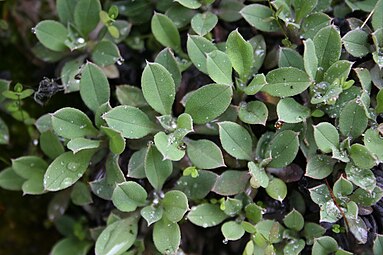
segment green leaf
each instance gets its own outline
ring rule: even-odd
[[[267,84],[266,77],[264,74],[257,74],[251,81],[248,86],[244,88],[244,92],[248,95],[254,95],[260,91],[261,91],[263,87]]]
[[[161,64],[165,69],[169,71],[174,81],[176,89],[180,86],[181,78],[181,71],[173,53],[169,48],[164,48],[161,52],[160,51],[156,57],[155,62]]]
[[[49,166],[44,176],[44,186],[45,190],[51,191],[55,191],[64,189],[70,186],[80,179],[87,169],[91,158],[94,154],[94,150],[85,150],[74,154],[71,152],[66,152],[55,159]]]
[[[96,44],[96,45],[93,50],[91,56],[94,63],[100,66],[106,66],[111,65],[115,63],[120,60],[121,56],[118,48],[117,45],[110,41],[101,41]]]
[[[215,205],[206,203],[202,203],[202,204],[192,207],[190,211],[187,216],[188,219],[194,224],[198,226],[205,227],[203,228],[212,227],[218,225],[225,220],[228,216],[220,209],[218,205]]]
[[[252,177],[251,182],[252,187],[256,188],[260,187],[258,186],[265,188],[268,186],[269,182],[269,178],[264,169],[262,168],[261,168],[253,162],[248,162],[248,165],[249,171]],[[254,187],[254,185],[255,183],[258,187]]]
[[[287,188],[286,184],[280,179],[278,178],[274,178],[269,181],[269,184],[266,189],[266,193],[272,198],[281,202],[283,201],[287,194]]]
[[[341,40],[339,32],[334,26],[328,26],[319,30],[315,36],[313,40],[315,46],[315,50],[318,60],[318,66],[319,70],[323,70],[323,72],[327,70],[332,64],[339,60],[341,52]],[[318,73],[317,76],[318,78]]]
[[[228,198],[220,205],[224,207],[224,212],[229,216],[235,217],[233,216],[235,216],[242,210],[243,204],[241,200],[233,198]]]
[[[302,33],[305,38],[308,38],[313,39],[316,34],[317,34],[319,30],[329,25],[330,25],[331,19],[329,16],[324,13],[314,13],[312,14],[311,14],[303,20],[301,27],[302,27]]]
[[[296,51],[292,49],[288,48],[281,47],[279,51],[279,55],[278,66],[281,67],[293,67],[297,68],[301,70],[304,70],[304,62],[302,56]]]
[[[4,189],[15,191],[22,190],[22,186],[25,181],[25,179],[20,176],[10,167],[3,169],[0,173],[0,187]]]
[[[67,38],[68,31],[67,30],[62,24],[56,21],[50,20],[42,20],[44,21],[39,22],[34,29],[36,36],[41,43],[42,44],[47,48],[53,51],[63,51],[67,49],[67,46],[65,45],[65,41]]]
[[[208,140],[202,139],[200,140],[189,140],[186,142],[187,146],[187,154],[191,162],[197,167],[201,169],[213,169],[225,166],[225,165],[222,153],[219,147],[214,143]]]
[[[137,222],[136,218],[132,217],[118,220],[109,225],[103,230],[99,236],[96,241],[95,248],[95,255],[118,255],[122,254],[132,246],[136,240],[138,229]]]
[[[56,3],[56,5],[57,13],[61,22],[61,23],[66,24],[69,22],[73,23],[74,19],[73,15],[77,1],[78,0],[57,0]]]
[[[345,48],[349,54],[355,57],[362,57],[366,55],[370,52],[369,47],[370,47],[368,41],[368,33],[367,33],[362,29],[357,29],[349,31],[346,35],[344,35],[342,39],[343,43],[343,44]]]
[[[144,97],[150,106],[155,110],[163,115],[171,114],[172,107],[175,97],[175,85],[171,74],[161,65],[157,63],[147,63],[147,64],[142,74],[141,84]]]
[[[105,75],[101,69],[94,64],[89,61],[85,66],[82,72],[80,83],[80,94],[82,99],[88,108],[95,112],[96,112],[99,107],[103,104],[109,101],[110,95],[110,90],[108,81]]]
[[[132,181],[129,181],[118,184],[116,188],[114,189],[112,197],[112,201],[116,208],[123,212],[130,212],[135,211],[137,207],[145,205],[147,194],[146,190],[142,186],[137,183]]]
[[[360,144],[353,144],[350,149],[349,151],[349,155],[353,161],[355,165],[361,168],[366,169],[370,169],[375,166],[375,159],[371,152],[369,151],[367,147]]]
[[[303,18],[304,18],[307,16],[313,11],[317,4],[318,0],[293,0],[292,3],[294,8],[295,14],[295,19],[298,24]]]
[[[249,133],[245,128],[234,122],[225,121],[218,123],[219,127],[219,133],[220,139],[223,149],[236,159],[251,160],[252,158],[252,139]]]
[[[241,2],[239,2],[235,0],[222,0],[219,5],[218,14],[219,18],[227,22],[232,22],[237,21],[242,18],[239,12],[245,5]]]
[[[127,176],[132,178],[136,178],[141,179],[146,177],[145,172],[144,166],[144,162],[146,154],[147,148],[145,147],[138,151],[134,152],[129,161],[128,168],[128,172]]]
[[[285,97],[292,96],[302,93],[304,91],[310,86],[311,82],[308,75],[303,71],[293,67],[285,67],[281,68],[275,69],[271,71],[266,75],[266,79],[268,84],[263,87],[261,90],[273,96],[281,97]]]
[[[50,158],[53,159],[57,157],[65,151],[63,146],[59,139],[52,131],[48,130],[48,131],[41,133],[39,142],[41,150]]]
[[[206,74],[208,73],[207,66],[206,67],[207,54],[217,49],[215,45],[212,42],[201,36],[193,35],[188,35],[187,43],[187,47],[188,55],[195,66],[202,72]]]
[[[149,226],[154,223],[160,220],[162,220],[161,219],[163,215],[163,208],[161,207],[156,207],[152,205],[150,205],[143,208],[142,208],[141,212],[141,216],[147,221],[148,225]]]
[[[330,157],[326,155],[319,155],[319,154],[310,158],[307,163],[305,175],[311,178],[316,179],[323,179],[330,175],[333,171],[336,160],[335,160]]]
[[[351,182],[343,177],[342,175],[334,184],[333,191],[334,196],[337,198],[341,199],[349,195],[353,192],[353,186]]]
[[[312,250],[312,254],[315,255],[330,254],[338,250],[338,245],[335,239],[329,236],[323,236],[315,239],[314,240],[314,244]]]
[[[294,209],[289,213],[287,214],[283,220],[283,222],[287,228],[297,231],[299,231],[298,232],[302,230],[304,226],[304,219],[301,213]]]
[[[288,123],[299,123],[306,120],[310,115],[310,110],[306,107],[302,105],[297,102],[292,98],[286,98],[280,100],[277,105],[277,112],[279,120]]]
[[[118,183],[121,183],[126,181],[123,173],[119,165],[118,160],[119,162],[118,155],[109,154],[107,158],[105,166],[106,170],[105,172],[105,176],[90,183],[91,188],[93,193],[99,197],[105,200],[111,200],[113,192]]]
[[[164,212],[163,213],[166,218],[170,221],[174,223],[178,222],[183,219],[183,217],[186,212],[189,208],[188,204],[188,200],[186,196],[183,192],[176,190],[171,190],[166,193],[161,203],[163,207]]]
[[[23,183],[22,188],[24,194],[31,194],[35,195],[44,193],[43,181],[43,177],[48,165],[45,161],[38,157],[32,156],[23,156],[12,161],[12,168],[16,174],[23,178],[28,180]]]
[[[248,185],[250,176],[249,176],[248,172],[244,171],[226,170],[217,178],[214,186],[212,190],[214,192],[221,195],[226,196],[235,195],[240,193],[244,191]]]
[[[0,144],[8,144],[9,142],[9,131],[7,126],[5,122],[0,118]]]
[[[52,126],[56,134],[62,137],[70,139],[82,137],[87,136],[96,136],[98,132],[94,127],[90,119],[81,111],[77,109],[73,108],[66,107],[57,111],[51,115]]]
[[[370,206],[374,205],[383,197],[383,193],[382,189],[377,186],[376,186],[372,192],[367,191],[361,188],[357,188],[349,198],[360,206]]]
[[[259,206],[254,203],[249,203],[245,208],[245,212],[247,220],[248,218],[253,223],[255,224],[262,220],[263,208]]]
[[[153,240],[156,248],[163,254],[175,254],[179,247],[181,240],[181,232],[179,227],[177,223],[173,223],[169,221],[165,218],[162,218],[162,219],[154,224],[153,233]]]
[[[383,150],[381,149],[383,145],[383,139],[379,134],[378,130],[369,128],[364,135],[364,143],[368,150],[374,154],[380,161],[383,161]]]
[[[101,10],[101,6],[100,1],[96,0],[79,0],[76,5],[74,12],[74,25],[75,23],[77,29],[81,32],[83,36],[87,37],[90,32],[96,27],[99,21],[99,13]]]
[[[194,16],[191,21],[191,26],[192,28],[198,35],[203,36],[210,32],[216,25],[218,21],[218,19],[216,15],[208,11],[207,12],[201,13],[194,15]]]
[[[318,224],[310,222],[306,222],[304,226],[303,233],[304,236],[308,244],[312,244],[314,239],[320,237],[324,235],[326,231],[327,230]]]
[[[140,88],[128,85],[121,85],[116,87],[116,96],[118,100],[118,102],[122,105],[127,105],[135,107],[142,107],[147,105],[147,103]]]
[[[337,129],[331,124],[327,122],[322,122],[317,125],[318,126],[314,126],[314,135],[315,141],[319,149],[325,153],[329,153],[334,149],[340,148],[339,147],[339,135]]]
[[[374,31],[378,31],[376,30],[383,28],[383,0],[379,0],[376,4],[374,8],[374,13],[373,13],[371,22],[372,26],[374,29]]]
[[[182,5],[190,9],[198,9],[202,4],[197,0],[174,0],[174,2],[177,2]]]
[[[109,149],[115,154],[120,154],[124,151],[126,144],[125,145],[125,140],[121,133],[114,130],[114,129],[107,127],[101,126],[101,130],[108,136],[109,140]]]
[[[89,185],[82,182],[76,182],[76,183],[73,187],[71,194],[71,198],[72,202],[76,205],[82,206],[87,205],[93,203],[93,200],[90,192]]]
[[[272,160],[268,165],[268,167],[279,168],[285,167],[291,163],[295,158],[298,152],[299,148],[299,143],[298,134],[291,130],[285,130],[277,134],[271,141],[269,145],[268,150],[269,155]]]
[[[345,172],[347,175],[347,179],[363,189],[370,192],[373,191],[376,186],[376,179],[373,173],[370,169],[365,169],[359,168],[350,163],[346,165]]]
[[[151,26],[152,32],[156,40],[162,44],[163,46],[168,47],[173,49],[177,52],[181,50],[181,47],[180,36],[176,26],[175,25],[172,20],[163,14],[159,13],[155,13],[152,18],[151,22]]]
[[[344,60],[339,60],[332,64],[324,74],[323,81],[327,82],[331,84],[335,82],[336,82],[337,79],[340,80],[344,79],[345,80],[348,78],[353,62],[348,61]]]
[[[229,35],[226,42],[226,53],[230,60],[234,69],[238,74],[241,80],[246,81],[250,75],[252,71],[254,56],[252,45],[249,42],[245,41],[241,34],[237,30],[233,30]]]
[[[157,190],[161,190],[163,185],[172,172],[173,168],[171,160],[163,160],[162,155],[157,149],[157,148],[153,146],[149,146],[145,158],[145,164],[144,162],[145,172],[146,176],[150,184]]]
[[[264,60],[266,56],[266,43],[263,36],[260,34],[253,37],[249,40],[249,43],[252,45],[254,54],[253,68],[252,72],[256,74],[263,64]]]
[[[306,72],[309,76],[311,80],[314,80],[315,78],[318,67],[318,59],[316,55],[314,42],[310,39],[308,39],[304,41],[304,52],[303,56],[304,64],[304,68]]]
[[[214,50],[214,51],[207,53],[207,57],[206,64],[208,74],[211,79],[217,83],[228,85],[232,85],[232,66],[229,57],[223,52],[218,50]]]
[[[245,233],[245,231],[240,223],[238,223],[235,221],[227,221],[229,222],[225,222],[221,227],[221,231],[225,238],[225,240],[232,240],[232,241],[240,239]]]
[[[278,243],[282,241],[282,236],[284,228],[281,224],[273,220],[262,220],[256,224],[257,233],[261,234],[264,238],[262,239],[267,239],[268,242],[273,243]]]
[[[383,235],[377,234],[375,239],[374,240],[373,249],[374,255],[378,255],[383,253]]]
[[[252,124],[257,124],[266,125],[266,123],[268,116],[268,111],[267,107],[263,102],[259,101],[250,101],[252,102],[244,103],[244,102],[239,105],[238,115],[239,119],[245,123]]]
[[[261,31],[268,32],[274,32],[279,31],[279,27],[278,24],[274,18],[273,20],[273,13],[271,9],[270,8],[263,5],[257,4],[252,4],[245,6],[240,12],[240,13],[245,20],[251,25],[257,29]]]
[[[216,174],[212,172],[203,170],[198,170],[198,176],[194,178],[191,176],[182,176],[177,182],[175,189],[182,191],[189,199],[194,200],[202,199],[206,197],[206,196],[213,188],[217,178]]]
[[[98,148],[101,144],[101,142],[97,140],[92,140],[80,137],[79,138],[75,138],[71,140],[67,143],[67,148],[71,150],[75,154],[79,152],[80,151],[87,149],[94,149]]]
[[[79,240],[72,237],[68,237],[66,238],[61,240],[54,245],[50,254],[53,255],[64,255],[68,254],[77,255],[86,255],[92,246],[92,243],[86,240]]]
[[[149,120],[148,116],[144,112],[137,108],[124,105],[126,106],[118,106],[112,109],[108,112],[103,115],[103,119],[107,122],[108,126],[117,131],[121,133],[125,138],[134,139],[142,138],[155,130],[155,124]]]
[[[364,131],[367,127],[368,123],[368,119],[364,110],[363,106],[354,100],[352,100],[345,105],[340,114],[339,121],[339,129],[342,134],[346,136],[351,136],[355,138],[359,137]]]
[[[301,254],[301,252],[304,248],[306,244],[304,240],[300,239],[299,240],[295,239],[291,239],[284,247],[283,250],[284,254],[289,255],[294,255]]]
[[[185,108],[185,112],[191,115],[195,124],[204,124],[213,120],[222,114],[229,106],[232,98],[233,92],[231,87],[226,85],[214,84],[210,84],[202,87],[192,93],[186,102]]]

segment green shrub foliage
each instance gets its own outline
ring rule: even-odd
[[[382,183],[376,176],[383,158],[383,78],[383,1],[280,0],[268,1],[216,0],[134,1],[56,0],[57,16],[54,20],[42,20],[32,28],[37,43],[33,51],[37,57],[54,64],[60,77],[44,78],[36,91],[0,80],[0,95],[1,109],[23,123],[38,141],[38,148],[27,150],[27,155],[12,159],[11,164],[0,172],[0,187],[30,195],[54,194],[48,213],[64,238],[52,247],[52,254],[95,255],[170,254],[198,253],[219,254],[219,249],[226,249],[234,254],[353,254],[356,243],[378,255],[383,253],[382,235],[371,233],[364,217],[383,196]],[[68,93],[79,94],[83,105],[70,105],[39,116],[30,116],[24,101],[34,94],[35,102],[53,105],[56,97],[66,97]],[[13,143],[6,122],[0,118],[0,144]],[[137,75],[136,84],[120,84],[118,77]],[[139,74],[129,71],[134,60],[139,62]],[[71,213],[71,207],[83,208],[81,215]],[[340,242],[342,234],[353,240],[347,244]],[[197,234],[206,235],[206,240],[194,239]],[[239,239],[236,249],[230,244]],[[214,252],[203,246],[217,247]],[[205,233],[205,227],[216,231]],[[61,209],[52,213],[54,206]]]

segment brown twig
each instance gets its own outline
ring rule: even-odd
[[[337,203],[335,195],[334,195],[332,190],[326,178],[325,180],[326,184],[329,191],[331,197],[336,207],[337,207],[341,214],[344,220],[346,226],[346,230],[347,232],[349,228],[349,224],[348,221],[344,212],[338,203]]]

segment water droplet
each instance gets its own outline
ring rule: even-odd
[[[39,141],[36,139],[33,140],[33,145],[36,146],[38,145]]]
[[[228,244],[228,239],[225,238],[222,242],[224,243],[222,244],[226,244],[224,245]]]
[[[33,34],[36,34],[36,29],[37,28],[33,27],[32,26],[31,31]]]
[[[71,171],[76,171],[80,165],[79,163],[73,162],[69,162],[67,165],[67,169]]]
[[[119,57],[116,62],[118,66],[119,65],[122,65],[124,62],[125,61],[124,58],[120,57]]]
[[[76,41],[78,44],[82,44],[85,43],[85,39],[81,37],[80,37],[76,39]]]

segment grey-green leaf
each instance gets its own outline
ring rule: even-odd
[[[147,221],[148,226],[158,221],[162,218],[163,214],[163,209],[161,206],[157,207],[153,206],[154,205],[150,205],[143,208],[142,209],[140,213],[143,218]]]
[[[325,71],[334,63],[340,58],[341,50],[341,45],[342,47],[340,35],[334,26],[327,26],[318,31],[313,40],[315,46],[315,50],[318,60],[318,69]]]
[[[213,169],[225,166],[225,165],[222,153],[220,149],[216,144],[208,140],[202,139],[200,140],[189,140],[186,142],[187,146],[187,154],[191,162],[197,167],[201,169]]]
[[[188,204],[188,200],[185,194],[181,191],[175,190],[171,190],[166,193],[161,203],[162,206],[164,211],[163,214],[168,220],[174,223],[179,222],[183,217],[186,212],[189,208]]]
[[[354,100],[347,103],[342,110],[340,114],[339,121],[339,129],[342,134],[346,136],[351,136],[355,138],[359,137],[364,131],[367,127],[368,123],[368,119],[366,115],[365,111],[362,105]]]
[[[97,43],[92,52],[92,59],[94,63],[100,66],[106,66],[111,65],[115,63],[121,58],[119,50],[117,46],[117,45],[110,41],[101,41]]]
[[[161,190],[163,185],[172,172],[173,168],[172,162],[169,160],[164,160],[162,155],[157,149],[157,148],[151,145],[148,149],[146,155],[144,164],[146,176],[150,184],[157,190]]]
[[[202,72],[206,74],[208,73],[206,65],[206,58],[207,60],[206,54],[218,49],[215,46],[212,42],[201,36],[193,35],[188,35],[187,44],[187,48],[188,54],[191,60],[196,67]]]
[[[157,54],[155,61],[155,62],[160,64],[167,69],[170,73],[174,81],[176,89],[180,86],[181,78],[181,71],[173,53],[169,48],[166,48]]]
[[[67,145],[67,148],[71,150],[74,154],[86,149],[95,149],[99,147],[101,143],[101,142],[97,140],[93,140],[80,137],[79,138],[75,138],[69,141]]]
[[[163,14],[159,13],[155,13],[152,18],[151,22],[151,26],[152,32],[157,41],[158,41],[163,45],[166,47],[169,47],[173,49],[177,52],[181,49],[181,45],[180,36],[176,26],[175,25],[172,20]]]
[[[232,65],[230,60],[228,56],[223,52],[218,50],[214,50],[214,51],[207,53],[207,59],[206,61],[207,71],[210,78],[217,83],[221,84],[230,85],[232,84]]]
[[[229,222],[225,222],[221,227],[221,231],[224,236],[226,240],[232,240],[232,241],[240,239],[245,233],[245,231],[240,223],[239,223],[235,221],[227,221]]]
[[[278,24],[275,19],[272,18],[273,14],[272,10],[268,7],[264,5],[258,4],[251,4],[246,6],[239,12],[242,16],[249,24],[253,26],[259,30],[266,32],[275,32],[279,30],[279,28]]]
[[[299,69],[292,67],[284,67],[276,69],[271,71],[266,75],[266,79],[267,83],[261,90],[273,96],[281,97],[285,97],[292,96],[302,93],[304,91],[310,86],[311,82],[309,76],[303,71]]]
[[[230,60],[234,69],[239,75],[240,79],[246,81],[251,73],[253,65],[254,58],[254,54],[252,46],[249,42],[245,41],[241,34],[237,30],[233,30],[229,35],[226,42],[226,53]]]
[[[213,120],[222,114],[229,106],[232,98],[233,92],[231,87],[226,85],[216,84],[210,84],[204,86],[197,90],[193,92],[187,100],[185,107],[185,112],[191,115],[195,124],[203,124]]]
[[[40,22],[39,22],[36,27],[35,26],[34,30],[39,41],[47,48],[54,51],[63,51],[67,49],[67,46],[65,45],[65,41],[67,38],[68,31],[67,30],[62,24],[56,21],[50,20],[44,20]]]
[[[218,205],[215,205],[207,203],[204,203],[199,205],[192,207],[190,212],[188,213],[187,218],[194,224],[205,228],[214,226],[218,225],[225,220],[228,216],[220,209]]]
[[[252,102],[244,103],[244,102],[239,105],[238,115],[239,119],[245,123],[252,124],[256,124],[265,125],[268,117],[268,111],[267,107],[263,102],[259,101],[250,101]]]
[[[181,241],[181,232],[179,227],[177,223],[170,222],[166,218],[162,218],[162,219],[154,224],[153,233],[153,240],[156,247],[162,254],[175,254],[178,249],[179,246]]]
[[[272,198],[281,202],[284,200],[287,194],[287,188],[286,184],[280,179],[278,178],[274,178],[270,180],[269,184],[266,189],[266,193]]]
[[[342,38],[343,44],[348,53],[353,56],[356,57],[362,57],[368,54],[369,53],[368,34],[365,30],[360,29],[356,29],[350,31]]]
[[[323,122],[314,127],[314,135],[315,141],[319,149],[323,151],[325,153],[330,153],[335,147],[335,149],[339,147],[339,135],[337,129],[331,124],[327,122]]]
[[[115,206],[121,211],[126,212],[130,212],[136,210],[137,207],[145,205],[145,202],[147,197],[147,193],[143,187],[137,183],[132,181],[127,181],[129,182],[124,182],[117,185],[117,186],[114,190],[112,197],[112,201]]]
[[[118,255],[122,254],[132,246],[136,240],[138,230],[137,221],[134,217],[130,217],[124,219],[118,220],[111,224],[106,227],[99,236],[96,241],[95,250],[95,255]]]
[[[155,124],[149,120],[148,116],[144,112],[137,108],[124,105],[126,106],[118,106],[103,115],[103,117],[107,123],[109,127],[117,131],[121,132],[122,135],[127,138],[134,139],[142,138],[143,137],[155,130]]]
[[[221,195],[225,196],[229,196],[238,194],[244,191],[248,185],[250,176],[248,172],[244,171],[228,170],[226,170],[217,178],[214,186],[212,190],[214,192]]]
[[[194,31],[201,36],[203,36],[210,32],[216,25],[218,21],[218,19],[216,15],[208,11],[207,12],[194,15],[194,16],[191,21],[191,26]]]
[[[332,173],[336,160],[335,160],[328,156],[324,155],[315,155],[309,159],[306,168],[306,173],[305,175],[314,179],[323,179],[330,175]]]
[[[293,67],[297,68],[301,70],[304,70],[304,62],[302,57],[298,52],[294,50],[289,48],[281,47],[279,51],[279,55],[278,66],[281,67]]]
[[[277,134],[271,141],[269,145],[268,150],[271,161],[268,165],[268,167],[279,168],[285,167],[291,163],[295,158],[298,152],[299,148],[299,143],[298,134],[291,130],[285,130]]]
[[[104,73],[99,67],[89,61],[84,68],[81,76],[80,85],[80,94],[82,99],[87,106],[95,113],[99,107],[103,104],[109,101],[110,95],[110,90],[108,81]]]
[[[77,109],[73,108],[66,107],[57,111],[51,115],[52,126],[56,134],[65,138],[71,139],[76,138],[87,136],[93,136],[97,135],[98,131],[94,127],[90,119],[81,111]]]
[[[315,46],[312,40],[310,39],[308,39],[304,41],[304,52],[303,56],[304,62],[304,68],[306,72],[313,81],[315,78],[318,67],[318,59],[316,55],[315,48]]]
[[[170,73],[161,65],[157,63],[147,63],[147,64],[142,74],[141,84],[144,97],[150,106],[155,110],[163,115],[171,114],[172,107],[175,97],[175,84]]]
[[[96,0],[79,0],[76,5],[74,12],[74,25],[75,23],[77,29],[81,32],[84,37],[87,37],[90,32],[96,27],[99,21],[99,13],[101,10],[101,6],[100,1]]]
[[[287,123],[298,123],[304,121],[309,117],[310,117],[310,109],[302,105],[297,102],[292,98],[286,98],[280,100],[277,105],[277,112],[279,120],[280,120]]]
[[[225,151],[229,153],[232,156],[237,159],[250,160],[252,159],[252,139],[248,131],[243,127],[238,124],[233,122],[226,121],[219,123],[219,134],[221,143]]]
[[[74,154],[71,152],[67,152],[61,155],[54,160],[49,166],[44,176],[44,186],[45,190],[51,191],[55,191],[64,189],[70,186],[80,179],[87,169],[91,158],[94,153],[94,150],[85,150]]]
[[[283,220],[284,224],[290,229],[297,230],[295,231],[300,231],[303,229],[304,225],[304,219],[301,213],[294,209],[289,213],[287,214]]]

